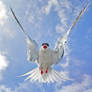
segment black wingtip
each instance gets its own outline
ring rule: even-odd
[[[10,7],[11,12],[13,12],[12,8]]]
[[[19,21],[16,16],[12,8],[10,7],[11,12],[14,18],[22,30],[22,32],[26,35],[27,35],[25,31],[24,30],[24,29]]]
[[[15,16],[13,9],[10,7],[10,9],[13,15]]]

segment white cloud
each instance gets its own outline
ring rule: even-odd
[[[4,85],[0,85],[0,92],[12,92],[10,88],[5,87]]]
[[[56,32],[59,33],[64,33],[65,31],[65,27],[63,26],[60,25],[62,24],[57,24],[56,28]]]
[[[33,27],[38,28],[39,28],[42,21],[43,16],[42,11],[43,13],[43,7],[39,6],[38,5],[38,1],[36,1],[30,0],[28,6],[27,4],[27,8],[25,12],[25,18],[27,18],[27,20]],[[30,4],[31,2],[31,6]],[[35,4],[34,5],[34,3],[35,3]],[[30,12],[31,12],[31,13],[30,14]]]
[[[44,12],[46,15],[50,14],[50,12],[53,6],[55,7],[53,8],[56,13],[57,13],[59,20],[59,22],[56,26],[56,32],[58,33],[62,33],[66,32],[66,30],[68,23],[70,15],[69,15],[72,11],[72,5],[70,1],[68,0],[61,0],[63,1],[57,0],[48,0],[47,6],[46,4],[44,7]]]
[[[25,89],[25,92],[39,92],[37,91],[41,92],[45,92],[45,90],[42,86],[41,84],[37,83],[26,82],[21,84],[12,91],[14,92],[24,92]]]
[[[45,6],[44,7],[44,11],[46,15],[50,14],[50,12],[53,6],[55,7],[53,8],[56,13],[57,13],[59,20],[59,22],[56,26],[56,32],[58,33],[62,33],[66,32],[70,25],[73,21],[73,19],[75,19],[77,15],[78,17],[78,15],[80,11],[80,9],[82,9],[81,5],[78,5],[78,1],[77,0],[73,3],[77,3],[73,5],[72,2],[73,1],[65,0],[48,0],[48,4]]]
[[[0,40],[4,37],[6,37],[10,38],[8,37],[13,38],[15,34],[13,30],[12,29],[10,22],[11,22],[9,19],[8,12],[6,8],[6,6],[3,2],[3,0],[0,0],[0,35],[1,39]],[[0,42],[0,44],[1,44],[1,43]]]
[[[45,90],[42,85],[42,84],[35,83],[25,82],[18,85],[18,86],[13,89],[11,88],[9,88],[4,85],[0,85],[0,92],[39,92],[37,91],[41,92],[45,92]]]
[[[58,85],[56,83],[56,87],[55,87],[55,88],[53,88],[55,92],[91,92],[92,90],[91,86],[92,88],[92,80],[91,76],[87,75],[84,75],[82,78],[82,80],[78,82],[79,81],[76,81],[70,85],[63,86],[63,84],[61,88],[62,89],[56,88],[57,86],[59,86],[62,85],[58,83]],[[38,90],[41,92],[45,92],[46,90],[43,86],[42,84],[36,83],[32,83],[27,81],[25,82],[20,84],[16,87],[14,89],[8,88],[4,85],[0,85],[0,92],[25,92],[23,91],[30,92],[31,90],[31,92],[35,91],[33,92],[38,92]]]
[[[56,32],[59,33],[65,33],[69,27],[72,22],[74,17],[75,17],[78,12],[79,14],[80,7],[76,5],[77,6],[72,5],[72,2],[68,0],[47,0],[44,4],[44,1],[38,1],[42,4],[41,5],[40,7],[37,3],[39,2],[35,2],[35,5],[34,2],[32,0],[30,1],[31,5],[30,4],[27,6],[27,10],[25,12],[26,17],[28,18],[28,22],[32,23],[30,24],[36,27],[34,28],[38,28],[42,25],[40,24],[43,23],[44,19],[44,14],[47,15],[51,13],[51,9],[53,12],[54,10],[57,15],[59,20],[59,21],[56,25]],[[74,2],[77,3],[77,1]],[[30,12],[31,10],[31,14]]]
[[[59,3],[56,7],[55,11],[57,12],[60,22],[56,25],[56,32],[58,33],[62,33],[66,32],[66,30],[68,23],[70,15],[69,17],[70,12],[71,14],[71,10],[72,10],[70,1],[66,0],[62,0],[64,1],[59,1]]]
[[[1,32],[0,34],[3,39],[3,37],[6,37],[6,38],[14,38],[16,33],[15,33],[15,30],[14,29],[12,29],[12,27],[6,24],[5,28],[4,26],[0,28],[1,30],[0,31]],[[2,31],[2,32],[1,31]]]
[[[67,31],[68,26],[70,26],[69,23],[69,21],[70,23],[72,19],[70,20],[71,15],[70,17],[70,15],[72,11],[72,6],[70,1],[68,0],[63,0],[63,2],[62,0],[58,6],[56,6],[56,11],[58,15],[60,21],[56,26],[56,32],[59,33],[63,33]]]
[[[48,0],[48,5],[47,5],[44,7],[45,11],[44,11],[47,16],[49,14],[51,9],[53,5],[58,6],[58,0]]]
[[[4,5],[2,0],[0,0],[0,25],[5,25],[3,24],[7,21],[6,20],[8,17],[6,13],[6,10],[5,5]]]
[[[8,65],[8,61],[7,61],[6,57],[0,54],[0,70],[4,70]]]
[[[7,10],[5,3],[4,4],[3,0],[0,0],[0,45],[1,43],[0,48],[2,48],[6,45],[5,40],[5,39],[9,41],[10,38],[14,38],[15,37],[15,33],[14,28],[13,29],[11,25],[12,25],[10,18],[11,19],[10,17],[13,17],[11,16],[9,16],[9,12]]]
[[[8,61],[6,57],[7,56],[5,56],[1,54],[0,55],[0,80],[2,80],[3,71],[8,67]]]
[[[45,13],[46,15],[50,14],[52,8],[57,14],[59,19],[59,22],[56,26],[56,32],[60,33],[64,33],[66,30],[69,18],[69,16],[68,16],[71,12],[72,10],[70,1],[66,0],[61,1],[57,0],[48,0],[44,3],[46,4],[44,4],[39,7],[37,4],[37,2],[35,2],[35,5],[33,1],[31,1],[29,2],[33,5],[31,6],[28,5],[28,8],[25,13],[27,18],[28,18],[28,20],[31,24],[32,26],[32,24],[38,26],[40,26],[40,24],[42,21],[40,20],[44,20],[44,17],[43,17]],[[29,13],[30,11],[31,9],[31,13]],[[39,2],[41,3],[44,1]]]
[[[62,89],[58,90],[60,89],[57,89],[56,92],[90,92],[90,90],[92,90],[91,88],[92,84],[92,80],[91,76],[87,75],[85,75],[82,77],[82,81],[81,82],[77,82],[77,81],[71,84],[72,85],[62,86]]]

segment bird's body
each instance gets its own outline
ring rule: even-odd
[[[39,69],[42,70],[42,68],[44,72],[45,71],[50,68],[51,68],[52,65],[55,64],[55,63],[57,59],[57,52],[49,48],[48,48],[45,50],[42,46],[39,51],[39,57],[37,63],[38,61]],[[49,72],[45,72],[43,73],[47,73]],[[62,54],[64,54],[63,52]]]
[[[47,43],[43,43],[40,49],[38,47],[38,43],[37,45],[36,41],[32,40],[25,32],[22,26],[15,15],[12,9],[11,10],[12,13],[15,19],[21,28],[23,33],[24,33],[26,37],[27,47],[28,47],[27,56],[28,61],[30,61],[38,64],[38,67],[23,75],[21,76],[30,75],[26,78],[28,79],[35,80],[39,80],[41,82],[51,82],[49,81],[53,82],[58,80],[62,80],[64,81],[69,79],[70,78],[66,78],[64,74],[60,74],[62,73],[56,71],[52,69],[52,65],[54,65],[58,63],[59,63],[62,58],[64,54],[64,45],[67,41],[68,36],[70,32],[79,19],[80,17],[84,12],[87,8],[89,4],[89,2],[81,11],[73,23],[70,27],[68,31],[61,37],[59,39],[56,43],[55,47],[54,48],[54,49],[49,48],[49,44]]]
[[[50,66],[54,64],[56,55],[54,54],[56,54],[55,51],[54,51],[49,48],[46,50],[45,50],[42,48],[41,47],[39,53],[39,57],[38,64],[40,65],[44,65],[42,64],[46,65],[47,63],[47,66]]]
[[[41,48],[39,52],[39,56],[38,63],[40,67],[47,66],[49,67],[50,66],[53,64],[53,56],[52,55],[53,51],[49,49],[47,50],[45,50]]]

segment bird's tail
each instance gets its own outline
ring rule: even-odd
[[[39,81],[41,83],[52,83],[50,82],[54,83],[52,82],[59,82],[57,81],[61,82],[69,80],[72,80],[67,76],[69,75],[65,72],[58,72],[54,70],[51,68],[48,69],[48,73],[43,73],[43,74],[42,76],[41,72],[39,68],[36,68],[20,76],[29,76],[24,80],[29,80],[34,82],[35,81]]]

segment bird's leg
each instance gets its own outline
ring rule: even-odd
[[[41,69],[41,75],[43,75],[43,69]]]
[[[43,75],[43,67],[41,66],[40,65],[41,75]]]
[[[48,66],[47,69],[45,71],[46,75],[48,72]]]

